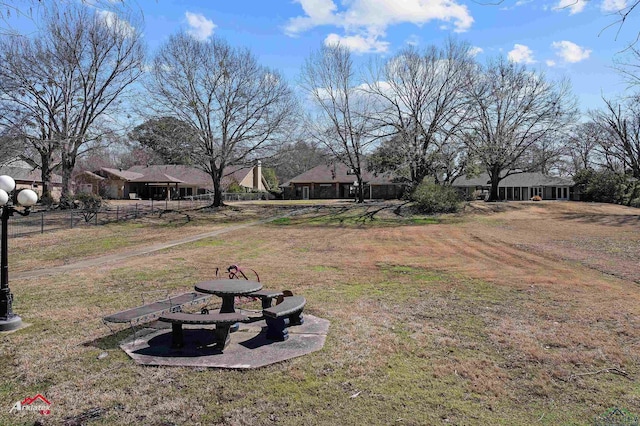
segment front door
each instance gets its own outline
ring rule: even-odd
[[[308,186],[304,186],[302,189],[303,195],[303,200],[309,200],[309,188]]]

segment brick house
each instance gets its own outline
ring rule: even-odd
[[[97,194],[106,198],[119,199],[139,198],[146,199],[175,199],[213,192],[213,184],[210,176],[201,170],[190,166],[180,165],[151,165],[147,166],[134,166],[127,170],[104,167],[94,172],[84,172],[76,180],[77,190]],[[268,185],[262,175],[262,167],[260,161],[254,166],[233,166],[225,168],[221,184],[224,192],[235,184],[247,191],[268,191]]]
[[[574,183],[572,179],[547,175],[537,172],[535,173],[518,173],[510,175],[500,181],[498,188],[498,195],[500,200],[528,200],[535,196],[539,196],[545,200],[578,200],[578,194],[574,192]],[[487,194],[490,190],[490,181],[487,173],[483,173],[477,177],[471,178],[460,178],[456,179],[452,186],[458,189],[465,198],[469,199],[473,198],[473,193],[480,194]]]
[[[349,167],[341,163],[326,165],[319,165],[299,175],[280,185],[284,199],[347,199],[356,197],[356,177]],[[363,175],[365,199],[397,199],[403,194],[404,185],[394,181],[393,176],[388,173],[376,175],[365,171]]]

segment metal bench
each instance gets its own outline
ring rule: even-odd
[[[288,339],[288,333],[287,326],[300,325],[304,322],[302,312],[307,300],[301,296],[289,296],[281,299],[281,302],[274,306],[263,310],[263,314],[267,327],[267,339],[272,340],[283,341]]]
[[[195,292],[188,292],[182,294],[166,298],[166,299],[116,313],[103,318],[103,323],[109,327],[108,323],[129,323],[135,334],[135,325],[152,321],[156,319],[161,315],[165,313],[180,312],[184,306],[189,306],[206,302],[212,295]]]
[[[184,338],[182,324],[215,325],[214,336],[214,345],[221,351],[227,346],[230,340],[230,327],[239,322],[246,322],[250,319],[248,316],[238,313],[193,314],[189,313],[178,312],[161,315],[158,321],[168,322],[172,324],[172,347],[177,349],[184,347]]]

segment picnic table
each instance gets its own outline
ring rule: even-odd
[[[260,282],[248,280],[219,279],[202,282],[195,285],[195,289],[197,292],[216,295],[222,298],[222,305],[220,309],[220,313],[235,313],[235,296],[250,296],[252,293],[262,289],[262,285]]]

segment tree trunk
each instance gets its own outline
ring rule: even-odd
[[[73,192],[71,187],[72,181],[72,175],[75,165],[75,155],[70,153],[63,152],[62,155],[61,167],[62,169],[62,183],[61,200],[70,201],[73,196]]]
[[[41,200],[46,204],[50,203],[52,199],[51,194],[51,178],[52,172],[51,168],[49,155],[43,154],[41,152],[41,169],[42,191]]]
[[[222,174],[222,168],[218,170],[217,168],[212,167],[210,174],[212,178],[214,190],[214,198],[213,202],[212,207],[219,207],[224,205],[222,198],[222,190],[221,186]]]
[[[360,203],[364,203],[364,189],[363,180],[360,174],[359,173],[357,177],[358,181],[357,195],[358,197],[357,202]]]
[[[491,183],[491,187],[489,197],[487,201],[499,201],[498,186],[501,180],[500,175],[500,169],[496,170],[495,167],[489,174],[490,179]]]

